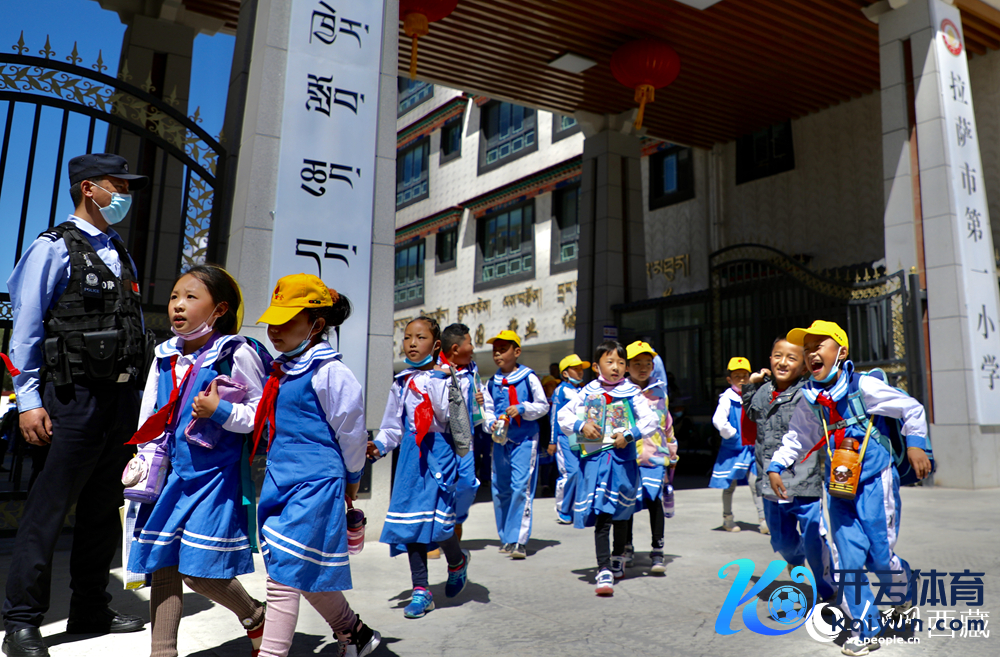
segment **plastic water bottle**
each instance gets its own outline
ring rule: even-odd
[[[497,420],[494,425],[492,433],[492,438],[495,443],[502,445],[506,444],[508,440],[509,416],[503,413]]]
[[[348,551],[349,555],[358,555],[363,549],[364,545],[366,518],[363,510],[354,508],[351,500],[348,499],[347,522]]]
[[[665,519],[674,517],[674,489],[672,485],[674,474],[674,469],[668,467],[665,475],[661,494],[663,511]]]
[[[674,489],[671,483],[667,482],[663,485],[662,496],[663,513],[665,518],[672,518],[674,515]]]

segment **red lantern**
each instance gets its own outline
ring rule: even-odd
[[[410,70],[410,78],[415,80],[417,69],[418,38],[429,34],[429,23],[436,22],[450,15],[457,6],[458,0],[400,0],[400,17],[404,24],[404,31],[406,35],[412,38]]]
[[[653,39],[643,39],[627,43],[619,48],[612,56],[610,64],[611,70],[617,81],[624,85],[635,89],[635,101],[640,103],[639,110],[634,125],[637,130],[641,128],[645,104],[654,102],[654,90],[668,85],[676,79],[680,71],[680,59],[676,51],[664,42]]]

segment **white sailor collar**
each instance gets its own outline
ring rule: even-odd
[[[520,365],[516,369],[505,375],[498,371],[494,375],[493,380],[496,385],[504,385],[504,379],[506,379],[508,385],[513,385],[523,380],[533,372],[530,368]]]
[[[664,382],[659,380],[655,380],[639,391],[643,394],[647,394],[648,393],[654,396],[664,398],[667,394],[666,386]]]
[[[238,345],[246,342],[240,335],[219,335],[209,347],[203,362],[203,366],[211,365],[221,358],[226,358]],[[183,351],[181,338],[176,336],[156,346],[155,352],[156,358],[168,358],[175,356],[187,358],[193,361],[201,355],[201,350],[185,355]]]
[[[321,342],[302,353],[290,359],[284,356],[280,356],[275,360],[280,364],[281,370],[284,375],[298,375],[313,368],[314,364],[330,360],[342,360],[342,355],[338,352],[327,342],[321,340]]]
[[[724,397],[728,399],[734,403],[742,404],[742,398],[740,394],[735,392],[730,386],[719,397]]]
[[[635,384],[624,378],[613,387],[608,387],[602,384],[599,380],[595,379],[589,383],[583,388],[583,392],[588,395],[593,394],[606,394],[611,397],[621,399],[633,397],[642,392]]]

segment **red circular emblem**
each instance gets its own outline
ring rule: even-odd
[[[957,56],[961,54],[963,47],[959,31],[955,24],[949,19],[943,19],[940,30],[943,42],[945,46],[951,54]]]

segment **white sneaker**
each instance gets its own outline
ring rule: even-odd
[[[595,593],[599,596],[606,597],[613,597],[614,577],[611,571],[607,568],[603,568],[597,573]]]
[[[760,518],[758,527],[759,533],[765,535],[769,535],[770,531],[768,527],[764,518]]]

